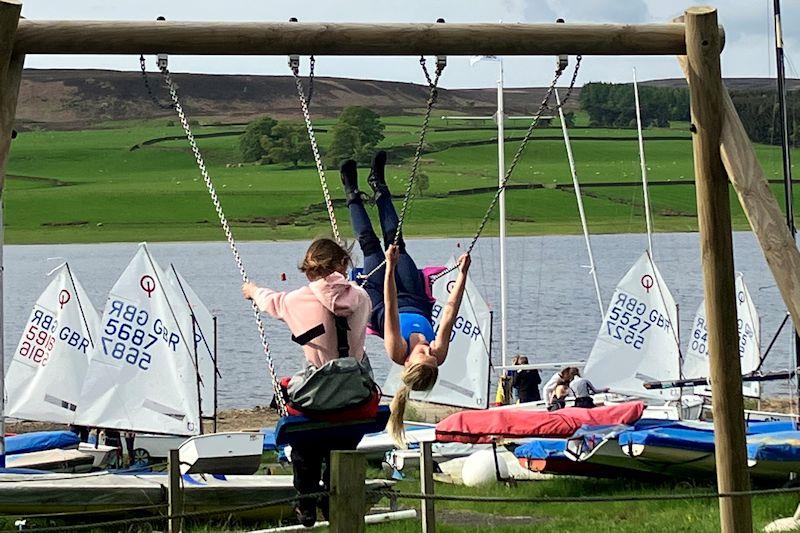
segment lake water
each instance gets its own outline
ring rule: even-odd
[[[586,360],[602,320],[587,267],[587,254],[582,236],[509,237],[507,245],[508,268],[509,354],[524,353],[533,362]],[[150,245],[153,256],[164,268],[173,263],[218,318],[220,381],[219,403],[221,407],[245,407],[268,404],[272,395],[258,335],[248,305],[241,299],[239,275],[227,245],[222,242],[203,243],[162,243]],[[5,341],[7,354],[13,353],[33,304],[48,282],[45,274],[66,259],[85,288],[94,304],[101,312],[108,292],[138,248],[134,243],[113,244],[5,246]],[[695,312],[702,299],[702,281],[697,233],[654,235],[655,259],[680,308],[680,331],[690,331]],[[769,343],[785,315],[784,305],[753,234],[741,231],[734,236],[736,268],[743,273],[762,320],[762,349]],[[309,242],[243,242],[240,249],[250,276],[258,284],[289,291],[305,282],[296,267]],[[647,246],[644,234],[594,235],[592,242],[604,303],[609,299],[617,282]],[[492,308],[499,308],[498,239],[482,238],[474,251],[471,276]],[[300,368],[302,355],[281,322],[265,319],[277,370],[284,376]],[[409,240],[408,249],[420,266],[441,264],[460,253],[456,239]],[[765,370],[791,369],[793,358],[790,330],[787,326],[766,361]],[[390,366],[379,339],[370,336],[367,347],[379,382],[383,380]],[[499,315],[495,313],[493,360],[499,363]],[[770,384],[767,392],[787,391],[787,383]]]

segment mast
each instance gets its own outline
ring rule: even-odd
[[[792,236],[796,241],[796,228],[794,223],[793,202],[793,193],[791,163],[788,134],[788,115],[786,101],[785,73],[780,0],[773,0],[774,28],[775,35],[776,69],[778,100],[779,104],[782,157],[786,221]],[[800,366],[800,337],[795,329],[794,338],[795,366]],[[798,408],[800,408],[800,378],[797,382]]]
[[[639,153],[645,214],[648,243],[648,249],[652,258],[653,257],[652,228],[651,214],[649,198],[649,193],[647,181],[647,171],[644,148],[642,126],[638,86],[636,75],[636,69],[634,66],[633,71],[633,85],[635,100]]]
[[[605,308],[602,301],[594,260],[588,228],[581,192],[580,185],[578,179],[568,131],[559,95],[557,89],[554,92],[560,120],[572,178],[573,185],[575,192],[578,209],[589,259],[589,268],[593,279],[601,320],[602,321],[605,315]]]
[[[506,219],[505,188],[500,191],[499,202],[499,216],[500,220],[499,235],[500,270],[501,324],[501,359],[504,366],[508,364],[507,347],[507,290],[506,267],[506,251],[505,247],[506,233]],[[504,121],[503,68],[502,59],[498,57],[499,63],[499,78],[497,82],[497,111],[496,115],[498,154],[498,183],[502,188],[505,172],[504,141]]]

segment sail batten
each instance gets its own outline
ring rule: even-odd
[[[139,250],[110,292],[100,324],[99,337],[87,374],[75,418],[78,425],[177,435],[196,435],[199,431],[199,413],[197,383],[192,351],[182,332],[192,330],[189,315],[174,311],[182,298],[164,278],[163,271],[149,254],[145,244]]]

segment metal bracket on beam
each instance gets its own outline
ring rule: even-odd
[[[158,53],[157,56],[157,66],[159,70],[164,71],[168,66],[168,54],[164,53]],[[160,16],[155,20],[160,21],[166,21],[166,18],[164,16]]]
[[[436,55],[436,68],[440,73],[447,65],[447,55]],[[445,24],[445,18],[439,18],[435,21],[438,23]]]
[[[300,54],[290,54],[288,57],[288,65],[290,69],[295,75],[299,75],[300,61]],[[291,17],[288,22],[294,22],[295,24],[299,20],[295,17]]]
[[[558,56],[557,66],[557,70],[562,71],[566,69],[569,63],[568,55],[563,54]],[[555,23],[565,23],[565,20],[562,18],[558,18]]]

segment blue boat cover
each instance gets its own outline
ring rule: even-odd
[[[75,433],[68,431],[40,431],[11,436],[5,438],[6,455],[13,455],[54,449],[65,448],[76,448],[80,442],[79,438]]]
[[[748,459],[758,461],[771,461],[775,462],[788,461],[794,462],[800,460],[800,431],[781,431],[779,432],[767,433],[751,436],[747,438],[747,443]]]
[[[639,431],[630,431],[620,434],[618,438],[620,447],[635,444],[710,452],[714,452],[714,433],[710,431],[690,429],[676,425]]]
[[[794,431],[795,427],[793,421],[772,421],[750,422],[747,425],[747,435],[756,435],[764,433],[787,432]]]
[[[551,439],[537,438],[520,446],[515,449],[514,454],[517,458],[536,459],[560,459],[565,458],[564,450],[566,449],[566,439]]]
[[[269,428],[261,428],[260,433],[264,435],[263,451],[276,451],[277,449],[275,433],[275,428],[271,427]]]

